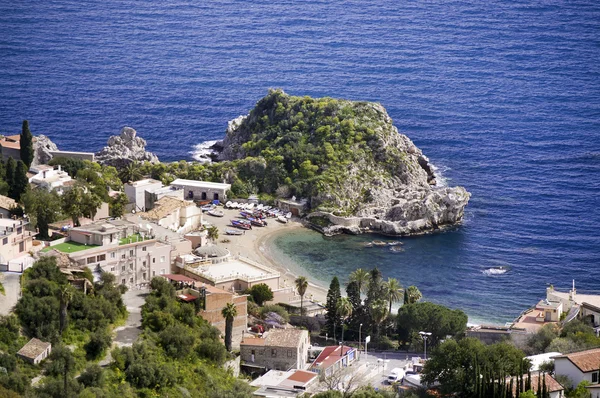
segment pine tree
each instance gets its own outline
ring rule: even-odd
[[[13,199],[15,199],[14,190],[14,184],[16,169],[16,162],[13,157],[9,157],[6,163],[6,175],[5,180],[7,183],[9,188],[8,192],[8,196]]]
[[[536,397],[539,398],[543,398],[542,392],[541,383],[542,374],[540,373],[538,374],[537,383],[537,388]]]
[[[339,300],[341,296],[340,287],[339,281],[337,277],[334,277],[331,282],[327,296],[326,305],[327,314],[326,315],[326,321],[327,319],[326,327],[329,332],[335,341],[336,338],[336,329],[339,328],[339,318],[337,315],[337,305]]]
[[[29,128],[29,124],[27,120],[23,121],[21,136],[20,134],[20,155],[21,159],[27,167],[28,170],[32,163],[34,158],[33,139],[31,132]]]
[[[13,182],[13,195],[14,195],[13,199],[20,202],[21,197],[26,191],[28,187],[29,181],[27,175],[27,171],[28,169],[24,162],[18,160],[17,165]]]

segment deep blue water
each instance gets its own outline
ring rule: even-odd
[[[222,137],[227,121],[248,111],[269,87],[280,87],[292,94],[379,101],[386,107],[399,129],[413,139],[442,171],[449,184],[463,184],[473,195],[463,227],[448,233],[407,240],[405,254],[367,251],[359,246],[364,238],[343,237],[330,240],[307,233],[277,240],[278,248],[308,266],[310,274],[327,282],[334,273],[344,278],[353,268],[379,265],[386,276],[396,276],[405,284],[418,284],[427,299],[465,309],[472,318],[505,322],[543,295],[547,283],[566,288],[574,277],[580,291],[600,291],[600,217],[600,3],[593,1],[429,1],[425,2],[349,1],[102,1],[0,1],[0,133],[18,134],[22,119],[29,118],[33,134],[47,134],[63,149],[96,151],[125,125],[133,126],[162,160],[189,159],[197,143]],[[489,276],[482,272],[493,266],[511,267],[505,275]]]

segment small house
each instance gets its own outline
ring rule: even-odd
[[[584,380],[590,382],[592,386],[600,385],[600,348],[588,350],[554,357],[555,369],[555,374],[561,376],[566,376],[574,383],[570,387],[575,388],[578,384]]]
[[[17,352],[17,355],[26,361],[30,363],[35,365],[39,363],[50,355],[51,351],[51,344],[47,343],[33,337],[30,341]]]

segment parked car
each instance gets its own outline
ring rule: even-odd
[[[405,373],[404,369],[400,368],[393,368],[388,375],[386,380],[388,384],[393,384],[402,382],[402,381],[404,377]]]

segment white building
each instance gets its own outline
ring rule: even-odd
[[[97,222],[69,230],[69,241],[50,248],[67,253],[72,260],[95,271],[109,272],[115,275],[117,283],[129,286],[143,286],[150,282],[152,277],[170,273],[172,245],[155,239],[153,233],[136,224],[123,220],[111,220]]]
[[[17,202],[10,198],[2,195],[0,195],[0,218],[9,218],[11,217],[10,210],[17,207],[18,206]]]
[[[193,202],[170,196],[165,196],[154,203],[154,207],[152,209],[142,213],[138,213],[138,216],[145,219],[176,232],[182,234],[197,230],[202,224],[202,210]]]
[[[176,179],[170,185],[184,190],[184,198],[191,200],[218,200],[222,202],[226,201],[227,197],[227,191],[231,189],[231,184],[209,182],[205,181],[190,180],[184,179]]]
[[[33,338],[17,352],[17,356],[32,364],[36,365],[49,356],[51,352],[51,343],[47,343],[42,341],[35,338]]]
[[[586,380],[596,387],[600,384],[600,348],[599,348],[563,355],[554,358],[555,368],[555,375],[566,376],[574,383],[570,387],[574,388],[581,382]]]
[[[73,184],[74,182],[67,172],[63,171],[59,164],[56,169],[52,166],[46,165],[39,165],[35,166],[31,166],[29,172],[35,174],[29,178],[29,183],[46,189],[50,191],[54,189],[59,194],[63,194],[66,188]]]
[[[162,182],[152,179],[144,179],[138,181],[126,183],[124,185],[124,191],[128,198],[129,202],[133,204],[133,210],[137,211],[146,211],[146,192],[153,192],[163,187]]]

